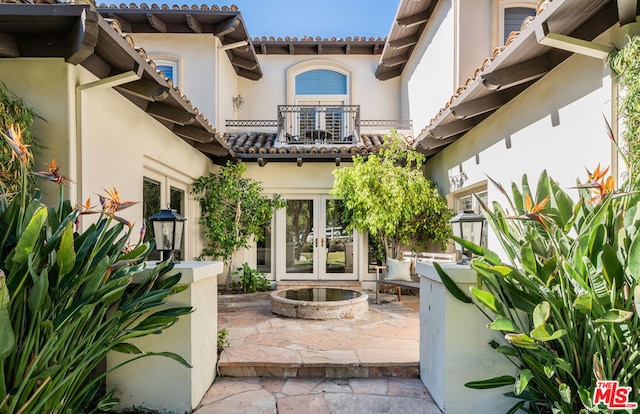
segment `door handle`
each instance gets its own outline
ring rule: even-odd
[[[317,238],[315,239],[314,240],[316,249],[318,246],[317,240],[318,242]]]
[[[322,238],[321,241],[321,247],[325,248],[324,247],[324,240],[326,239]]]

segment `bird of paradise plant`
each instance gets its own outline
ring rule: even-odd
[[[139,283],[133,284],[133,277],[144,269],[144,261],[153,245],[141,242],[133,246],[127,246],[132,228],[122,223],[115,213],[135,203],[121,201],[117,189],[111,188],[101,199],[101,211],[93,209],[89,199],[84,206],[73,208],[68,200],[60,200],[57,207],[47,207],[41,203],[38,192],[30,194],[25,177],[28,171],[29,149],[20,139],[20,128],[9,128],[1,133],[22,165],[22,186],[18,195],[0,197],[0,414],[53,413],[94,413],[114,408],[117,404],[112,391],[104,393],[101,382],[108,373],[96,369],[110,351],[131,354],[132,358],[117,367],[146,356],[159,355],[171,358],[188,367],[188,362],[178,355],[168,352],[145,352],[130,341],[136,337],[160,333],[177,322],[179,317],[192,311],[189,307],[158,310],[170,296],[185,288],[177,285],[181,275],[166,275],[174,266],[168,262],[162,263],[147,273]],[[71,180],[60,173],[60,165],[53,160],[48,170],[34,175],[56,182],[61,188]],[[100,213],[98,220],[81,233],[74,231],[74,225],[81,214]]]
[[[633,389],[629,400],[640,404],[640,288],[637,283],[640,272],[640,182],[626,181],[620,189],[614,189],[613,178],[607,175],[609,169],[598,167],[588,174],[587,182],[578,185],[579,198],[576,202],[543,171],[534,193],[525,175],[520,187],[514,184],[510,195],[497,183],[498,189],[506,196],[508,207],[483,205],[485,215],[504,251],[505,262],[493,251],[460,239],[455,239],[476,255],[470,266],[478,272],[479,284],[469,294],[460,290],[439,266],[435,265],[447,289],[461,300],[478,308],[489,320],[488,328],[504,334],[505,343],[491,342],[491,346],[511,361],[521,371],[518,376],[503,376],[467,383],[467,387],[480,388],[511,386],[509,395],[517,399],[509,413],[609,413],[603,405],[595,405],[592,398],[598,380],[614,380]],[[508,210],[526,213],[517,215],[508,214]]]

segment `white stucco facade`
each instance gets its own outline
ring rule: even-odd
[[[111,88],[90,85],[97,79],[81,67],[68,64],[61,59],[1,59],[0,64],[0,76],[9,89],[25,99],[43,119],[36,120],[33,132],[41,141],[44,148],[36,157],[36,168],[47,169],[44,165],[54,157],[62,165],[61,172],[72,179],[65,194],[74,205],[83,204],[91,197],[91,206],[99,206],[98,195],[113,187],[117,187],[122,201],[143,201],[143,177],[151,173],[163,180],[162,184],[185,190],[185,209],[187,220],[185,230],[185,257],[192,258],[200,253],[202,245],[198,222],[199,206],[189,195],[190,186],[194,179],[214,169],[211,160],[176,136],[169,130]],[[134,224],[130,242],[136,244],[143,219],[142,204],[138,203],[117,214]],[[48,202],[57,201],[57,190],[52,183],[42,182],[41,186]],[[90,215],[82,220],[92,220]]]

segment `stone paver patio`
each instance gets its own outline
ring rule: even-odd
[[[365,315],[353,319],[333,320],[308,320],[287,318],[271,314],[269,308],[269,292],[249,295],[219,295],[218,329],[228,328],[230,345],[222,352],[218,365],[219,375],[195,412],[199,414],[228,413],[269,413],[338,414],[361,413],[409,413],[442,414],[419,378],[419,302],[417,296],[403,295],[402,303],[397,302],[396,295],[383,295],[379,306],[370,299],[370,311]]]

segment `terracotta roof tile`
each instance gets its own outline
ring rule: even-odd
[[[195,5],[190,5],[182,4],[184,5],[172,4],[173,5],[150,3],[152,4],[142,3],[138,4],[134,3],[127,4],[121,3],[117,6],[114,4],[108,4],[102,3],[97,6],[99,8],[122,9],[145,10],[151,9],[152,10],[194,10],[227,11],[238,11],[238,7],[235,5],[218,7],[217,5],[211,5],[203,4],[199,6]]]
[[[514,31],[510,33],[504,46],[497,47],[493,50],[492,55],[485,58],[481,65],[475,69],[473,76],[468,78],[463,86],[460,86],[445,104],[438,112],[422,130],[418,135],[418,140],[426,136],[431,128],[446,111],[450,107],[455,104],[456,99],[460,97],[469,86],[472,83],[488,69],[493,61],[513,42],[525,27],[532,23],[535,19],[553,0],[540,0],[536,6],[536,16],[530,16],[523,21],[520,31]]]
[[[240,157],[244,154],[264,154],[267,156],[273,154],[287,154],[292,155],[307,154],[346,154],[353,155],[357,154],[364,155],[377,152],[383,144],[383,135],[371,135],[365,134],[361,135],[361,144],[357,145],[344,144],[342,145],[299,145],[277,146],[276,137],[276,133],[256,132],[232,132],[223,134],[227,143],[233,152]]]

